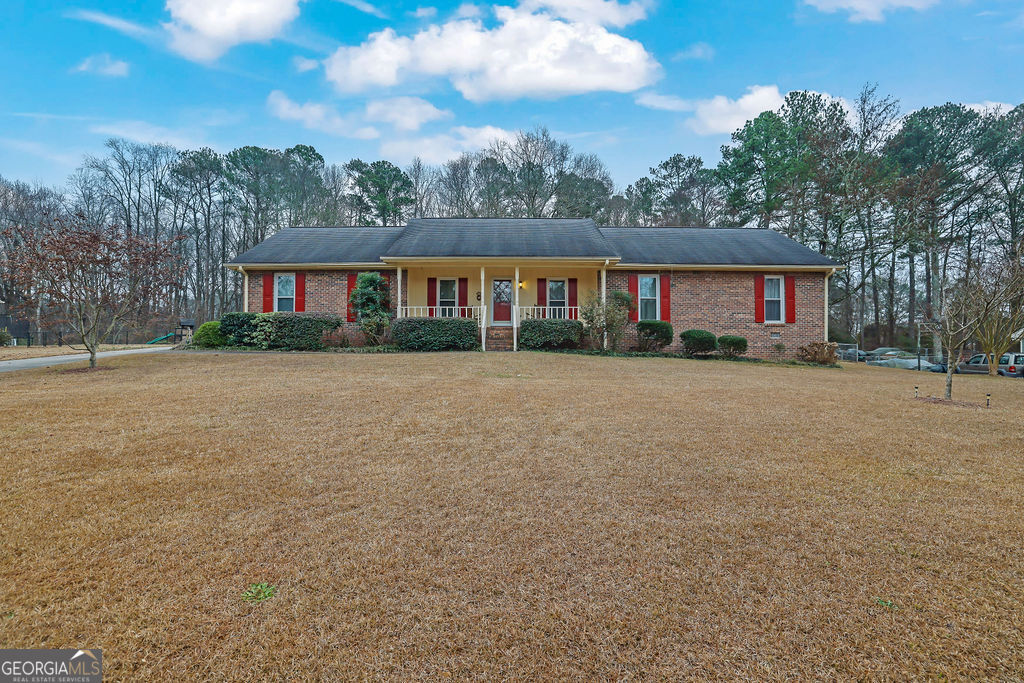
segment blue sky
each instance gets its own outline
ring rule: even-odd
[[[301,143],[314,145],[330,163],[385,158],[405,165],[415,154],[435,163],[517,129],[544,125],[579,149],[601,155],[622,187],[673,153],[699,154],[713,164],[733,127],[778,103],[788,90],[806,89],[852,99],[866,81],[899,98],[905,110],[946,102],[1019,104],[1024,98],[1024,7],[1019,0],[811,0],[692,2],[588,0],[522,0],[500,4],[383,0],[76,0],[4,0],[0,7],[0,176],[60,184],[87,153],[98,154],[109,136],[225,151],[247,144],[281,148]]]

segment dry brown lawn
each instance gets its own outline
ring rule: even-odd
[[[0,377],[0,647],[103,647],[106,672],[112,679],[563,678],[1021,678],[1024,674],[1024,429],[1024,380],[957,376],[956,399],[994,404],[991,410],[913,400],[915,382],[924,396],[941,393],[941,375],[859,366],[838,370],[660,359],[615,359],[545,354],[362,355],[173,353],[103,361],[116,371],[63,375],[58,367]],[[240,598],[248,584],[262,581],[278,586],[277,596],[253,606]]]
[[[81,346],[74,347],[52,345],[54,346],[0,346],[0,361],[57,356],[62,355],[87,354],[87,351],[83,351]],[[136,345],[127,345],[105,344],[100,346],[100,352],[142,348],[149,348],[150,346],[144,344]]]

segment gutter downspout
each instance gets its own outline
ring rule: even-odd
[[[834,267],[831,271],[825,274],[824,283],[824,341],[828,343],[829,335],[829,283],[831,276],[836,273],[836,269]]]
[[[607,291],[606,280],[606,273],[610,260],[606,258],[601,271],[602,303],[602,309],[606,309],[606,303],[607,299],[606,295]],[[607,331],[605,330],[603,337],[603,348],[607,351]]]
[[[248,274],[244,267],[239,267],[239,269],[243,275],[243,312],[248,312],[248,281],[249,279]]]

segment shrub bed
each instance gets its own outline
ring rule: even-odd
[[[391,330],[392,342],[404,351],[462,351],[479,349],[478,330],[477,322],[470,318],[402,318],[395,321]]]
[[[734,358],[743,355],[748,350],[748,342],[746,338],[736,335],[722,335],[717,340],[719,351],[722,356],[729,358]]]
[[[221,319],[220,332],[228,339],[228,343],[238,346],[244,346],[250,344],[249,340],[255,328],[255,321],[258,314],[247,312],[233,312],[224,314]]]
[[[657,351],[671,344],[673,339],[673,329],[671,323],[666,321],[639,321],[637,324],[638,346],[640,351]]]
[[[220,321],[209,321],[204,323],[197,329],[192,338],[192,345],[201,348],[209,349],[222,347],[228,344],[229,340],[222,332]]]
[[[684,331],[679,335],[683,346],[683,351],[688,355],[704,355],[712,353],[717,349],[717,338],[711,331],[692,329]]]
[[[583,334],[583,324],[579,320],[561,319],[530,319],[522,321],[519,332],[519,344],[522,348],[535,350],[574,349],[579,347]]]
[[[344,319],[338,315],[324,314],[288,313],[277,312],[271,313],[256,314],[252,330],[248,337],[248,344],[263,349],[300,350],[321,350],[325,349],[324,338],[342,326]]]

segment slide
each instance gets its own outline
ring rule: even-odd
[[[174,333],[169,333],[169,334],[162,336],[146,342],[147,345],[157,343],[174,337]]]

